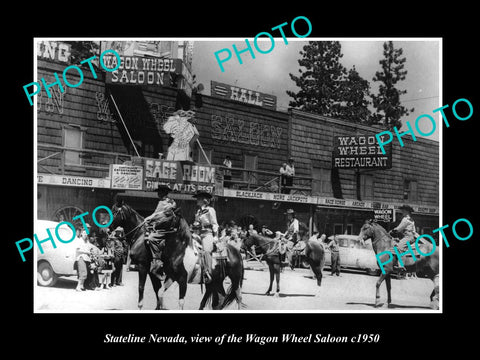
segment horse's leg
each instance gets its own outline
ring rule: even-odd
[[[210,297],[212,293],[212,290],[210,284],[206,284],[205,289],[205,293],[201,301],[200,305],[199,310],[203,310],[205,306],[207,301]]]
[[[136,266],[138,267],[138,276],[139,280],[138,287],[138,309],[142,311],[143,305],[144,290],[147,274],[147,270],[145,266],[140,263]]]
[[[182,311],[184,307],[185,297],[187,289],[187,277],[188,275],[186,270],[182,270],[180,276],[177,280],[177,281],[179,285],[179,307]]]
[[[157,300],[157,309],[161,310],[164,309],[163,304],[163,298],[164,294],[168,289],[175,281],[173,280],[169,277],[167,277],[166,281],[165,279],[164,287],[159,290]]]
[[[270,279],[269,287],[265,295],[270,295],[270,291],[271,293],[274,278],[274,274],[273,263],[272,265],[269,261],[268,263]]]
[[[391,278],[390,274],[387,274],[385,277],[386,286],[387,290],[387,302],[389,306],[391,303]]]
[[[161,280],[154,274],[150,273],[149,274],[152,284],[154,291],[156,297],[157,303],[155,310],[160,310],[160,302],[158,293],[162,286]]]
[[[380,298],[380,287],[382,283],[385,278],[386,275],[382,273],[376,283],[376,292],[375,307],[377,307],[379,306]]]
[[[280,264],[274,264],[273,266],[275,274],[277,288],[276,286],[276,292],[274,296],[277,297],[279,296],[280,288],[280,272],[281,268]]]

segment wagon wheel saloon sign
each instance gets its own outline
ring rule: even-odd
[[[388,169],[392,167],[392,148],[391,144],[385,148],[386,154],[383,153],[376,139],[375,135],[358,135],[354,136],[338,136],[334,137],[332,159],[332,167],[337,168],[373,169]]]

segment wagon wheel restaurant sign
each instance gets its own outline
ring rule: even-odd
[[[384,155],[374,135],[357,135],[355,136],[338,136],[334,137],[332,160],[332,167],[337,168],[376,169],[388,169],[392,167],[392,148],[391,143],[385,148],[386,154]]]
[[[120,56],[120,65],[118,69],[112,72],[106,72],[106,83],[128,85],[151,85],[170,86],[172,83],[172,74],[181,75],[183,64],[181,59],[161,58],[149,58],[138,56]],[[118,64],[118,58],[114,55],[107,54],[102,58],[106,68],[112,69],[116,68]]]

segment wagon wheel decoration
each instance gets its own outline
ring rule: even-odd
[[[59,222],[66,221],[71,223],[75,226],[82,226],[81,220],[79,219],[72,221],[72,219],[76,216],[80,215],[85,212],[81,209],[77,207],[71,206],[66,206],[56,210],[53,216],[53,220]],[[89,222],[90,216],[88,215],[84,217],[84,218],[87,223]]]

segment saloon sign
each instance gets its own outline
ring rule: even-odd
[[[120,56],[120,65],[117,70],[110,72],[106,72],[106,83],[129,85],[156,85],[167,86],[171,85],[171,73],[177,74],[182,74],[182,59],[156,58],[146,58],[138,56]],[[106,68],[112,69],[117,67],[118,63],[117,57],[113,55],[107,55],[102,58]]]
[[[359,135],[355,136],[340,136],[334,137],[332,164],[333,168],[360,168],[367,169],[371,168],[382,169],[388,169],[392,167],[392,148],[391,143],[386,150],[386,154],[384,155],[376,139],[375,135]]]
[[[222,83],[211,81],[211,94],[213,97],[230,99],[236,101],[250,104],[255,105],[274,110],[276,110],[276,104],[277,100],[276,96],[266,94],[262,93],[252,90],[241,88]]]

